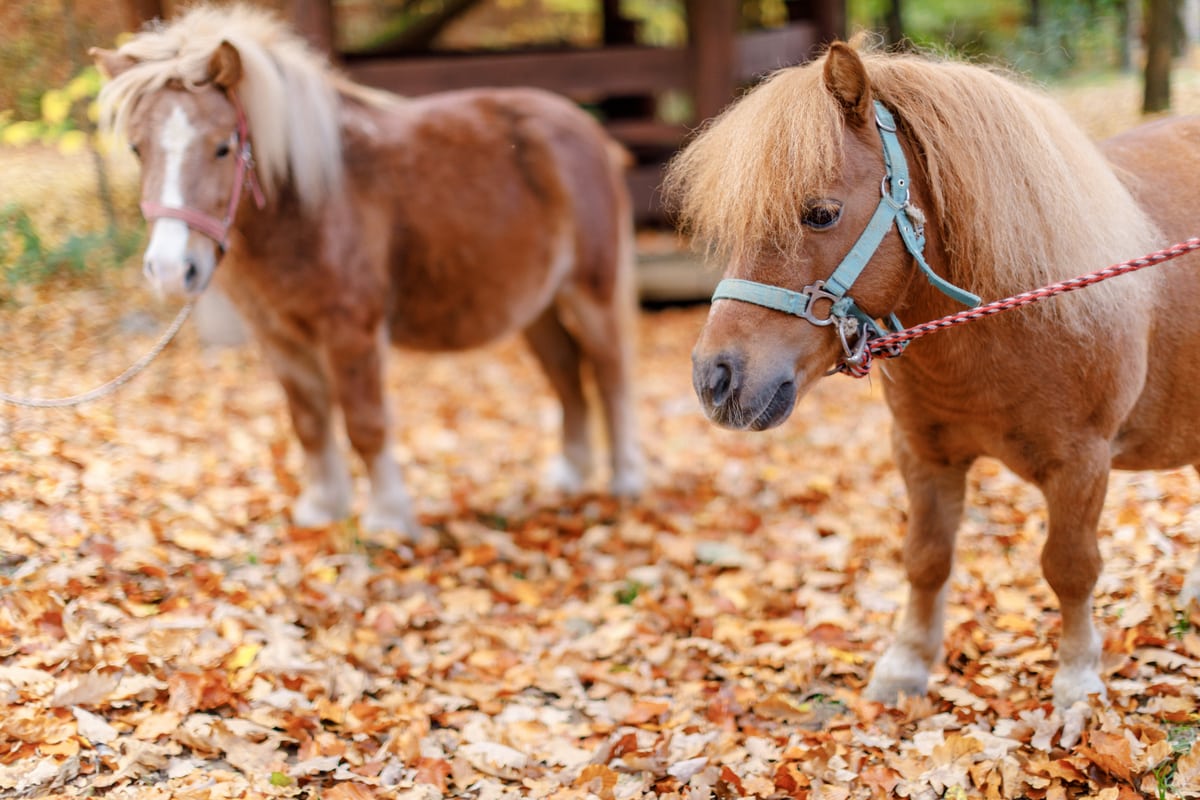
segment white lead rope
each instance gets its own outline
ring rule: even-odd
[[[24,398],[0,392],[0,402],[31,408],[59,408],[75,406],[107,396],[139,374],[165,349],[181,328],[192,310],[193,302],[189,302],[180,311],[170,326],[150,351],[119,375],[98,387],[87,392],[63,398]]]

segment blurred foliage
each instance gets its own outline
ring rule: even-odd
[[[38,117],[31,119],[15,119],[12,111],[0,112],[0,146],[12,148],[53,147],[64,157],[77,157],[76,182],[93,184],[90,188],[57,194],[57,202],[69,202],[72,207],[61,211],[68,224],[39,225],[24,206],[11,200],[0,208],[0,271],[8,283],[39,282],[63,273],[82,273],[86,267],[107,267],[125,262],[140,246],[140,228],[120,224],[109,187],[111,181],[100,151],[108,148],[95,130],[96,98],[103,80],[94,66],[84,67],[62,87],[45,90],[37,100]]]
[[[1140,18],[1140,4],[1130,0],[901,0],[904,37],[917,47],[1006,63],[1020,70],[1050,78],[1123,66],[1128,57],[1121,50],[1131,2]],[[493,49],[554,46],[592,47],[599,44],[603,36],[600,0],[489,0],[453,17],[428,46],[441,50]],[[335,0],[340,46],[351,51],[368,49],[404,39],[403,32],[453,8],[454,0]],[[621,13],[635,26],[639,43],[660,46],[680,45],[686,40],[683,0],[623,0]],[[861,29],[883,31],[892,0],[846,0],[850,32]],[[786,23],[787,12],[784,0],[741,0],[742,24],[746,27],[770,27]]]
[[[87,66],[60,88],[48,89],[37,98],[38,115],[31,119],[16,119],[11,111],[0,112],[0,145],[21,146],[37,143],[56,147],[65,154],[79,153],[88,146],[90,133],[94,127],[96,115],[95,100],[103,80],[95,66]]]
[[[4,0],[0,5],[0,110],[6,111],[19,120],[37,119],[43,114],[39,104],[48,88],[64,86],[89,61],[86,51],[89,46],[100,44],[109,45],[125,26],[122,3],[109,0]]]
[[[904,37],[921,49],[958,54],[977,59],[1000,62],[1042,78],[1059,78],[1081,73],[1109,70],[1123,66],[1122,41],[1129,0],[1037,0],[1037,19],[1033,20],[1034,0],[901,0]],[[851,30],[866,29],[882,31],[891,0],[848,0],[847,9]],[[1134,8],[1140,15],[1140,3]]]

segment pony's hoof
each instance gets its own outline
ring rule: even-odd
[[[346,518],[349,514],[349,503],[337,498],[331,498],[327,492],[319,490],[309,489],[304,491],[292,507],[292,521],[296,526],[308,528],[325,527]]]
[[[384,533],[388,532],[400,534],[413,542],[420,534],[420,528],[410,507],[406,506],[399,508],[368,508],[363,514],[360,522],[363,530],[369,533]]]
[[[641,469],[635,470],[625,470],[615,475],[610,484],[610,493],[613,497],[631,499],[640,496],[645,489],[645,481]]]
[[[863,694],[865,699],[887,705],[895,705],[901,694],[911,697],[924,696],[927,691],[929,668],[919,656],[894,646],[887,650],[877,663],[870,680]]]
[[[1071,670],[1060,667],[1052,683],[1053,691],[1053,703],[1056,708],[1065,710],[1080,702],[1090,703],[1090,695],[1098,695],[1102,702],[1108,699],[1105,685],[1097,673],[1092,670]]]
[[[543,480],[545,485],[551,490],[570,496],[582,493],[587,479],[586,472],[578,467],[562,456],[557,456],[547,467]]]

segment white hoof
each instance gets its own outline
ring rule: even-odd
[[[612,496],[619,498],[635,498],[641,495],[645,488],[645,480],[641,469],[628,469],[622,471],[614,476],[610,484],[610,492]]]
[[[332,488],[322,485],[314,485],[305,489],[292,508],[292,519],[294,524],[300,527],[324,527],[348,517],[350,509],[350,493],[348,489]]]
[[[566,495],[577,495],[583,492],[587,477],[586,472],[572,463],[565,457],[560,455],[554,458],[549,464],[544,475],[543,482],[550,490],[560,492]]]
[[[866,699],[894,706],[901,694],[908,696],[922,696],[926,694],[930,670],[924,659],[911,650],[894,643],[881,657],[874,668],[871,679],[863,694]]]
[[[1065,710],[1079,702],[1090,703],[1090,695],[1098,695],[1102,701],[1107,699],[1106,687],[1096,671],[1089,669],[1072,669],[1061,667],[1052,682],[1054,707]]]
[[[371,533],[391,532],[400,534],[410,540],[414,540],[420,535],[420,529],[409,503],[388,506],[370,507],[362,514],[361,525],[364,531]]]

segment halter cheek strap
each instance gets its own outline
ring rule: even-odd
[[[214,240],[223,252],[227,249],[229,237],[244,190],[248,185],[259,210],[265,206],[265,198],[257,178],[247,118],[235,92],[229,88],[227,95],[237,115],[234,185],[225,215],[220,219],[192,208],[176,206],[167,206],[153,201],[143,200],[140,205],[144,217],[148,220],[160,218],[172,218],[184,221],[189,228],[205,235]]]
[[[876,123],[881,136],[886,173],[881,184],[881,200],[863,232],[828,279],[816,281],[799,292],[744,279],[724,279],[717,284],[712,300],[731,299],[754,304],[800,317],[819,327],[836,324],[845,352],[845,360],[853,363],[861,354],[868,339],[899,331],[903,327],[893,314],[881,324],[861,309],[848,294],[894,224],[917,266],[933,286],[957,302],[970,307],[978,306],[980,298],[937,275],[927,263],[923,254],[925,243],[922,214],[910,202],[910,180],[906,161],[898,138],[894,117],[882,103],[874,101]]]

